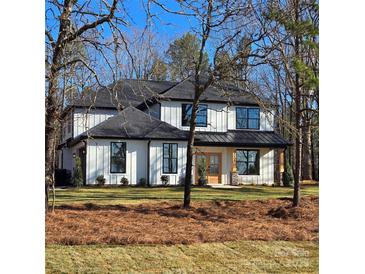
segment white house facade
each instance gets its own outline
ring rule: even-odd
[[[76,100],[65,109],[61,142],[58,155],[58,168],[73,171],[75,167],[75,158],[80,157],[82,165],[84,185],[96,185],[96,177],[103,175],[107,184],[121,184],[121,178],[127,178],[130,185],[137,185],[143,180],[152,186],[161,184],[161,176],[166,175],[169,179],[169,185],[179,185],[184,181],[188,138],[194,87],[192,81],[188,79],[179,83],[150,81],[124,80],[115,84],[111,90],[100,90],[91,97]],[[199,103],[196,125],[196,133],[193,150],[193,184],[197,183],[204,177],[208,184],[273,184],[275,167],[274,158],[274,150],[282,151],[290,144],[273,130],[274,117],[272,111],[262,111],[253,96],[239,89],[210,87],[203,95]]]

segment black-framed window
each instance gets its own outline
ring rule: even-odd
[[[237,171],[239,175],[259,175],[259,168],[260,170],[259,163],[259,150],[237,150],[236,153],[236,161]]]
[[[126,171],[126,143],[124,142],[111,142],[110,163],[110,172],[113,173],[125,173]]]
[[[259,129],[260,127],[260,109],[258,108],[237,107],[236,107],[236,128],[239,129]]]
[[[206,104],[199,104],[196,118],[196,126],[201,127],[207,127],[207,110],[208,108]],[[182,126],[190,126],[190,122],[192,114],[192,104],[182,104]]]
[[[164,143],[163,146],[163,173],[172,174],[176,174],[177,172],[178,158],[178,144],[174,143]]]

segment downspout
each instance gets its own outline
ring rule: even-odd
[[[146,180],[147,178],[146,182],[147,180],[147,186],[150,187],[150,146],[151,140],[148,140],[147,145],[147,176]]]
[[[87,140],[83,140],[82,142],[84,145],[84,149],[83,151],[85,152],[83,157],[84,159],[84,163],[82,168],[86,168],[85,169],[83,176],[84,177],[83,180],[83,184],[85,187],[87,180],[86,181],[87,173],[87,163],[88,165],[87,156]]]

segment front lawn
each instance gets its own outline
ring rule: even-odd
[[[287,197],[292,198],[293,188],[262,186],[245,186],[233,189],[222,189],[196,187],[192,188],[192,207],[189,211],[181,209],[183,197],[183,187],[157,187],[153,188],[131,187],[86,187],[78,189],[56,189],[56,214],[50,213],[46,219],[46,273],[318,273],[318,200],[319,186],[303,186],[301,192],[302,196],[313,195],[302,200],[302,207],[292,213],[288,207],[290,201],[286,199],[268,200]],[[287,209],[288,216],[281,218],[269,216],[268,211],[277,207]]]
[[[319,260],[318,255],[318,242],[258,241],[238,241],[240,242],[209,243],[186,245],[138,245],[116,246],[97,245],[75,246],[50,245],[46,247],[46,273],[174,273],[318,273]]]
[[[78,189],[71,188],[67,189],[56,189],[56,205],[67,204],[94,203],[92,204],[120,204],[143,203],[155,201],[182,201],[183,197],[183,187],[156,187],[152,188],[132,187],[86,187]],[[243,187],[232,189],[219,189],[207,187],[193,187],[192,192],[192,200],[198,201],[223,200],[246,200],[269,199],[287,197],[292,197],[293,193],[293,189],[284,187],[258,186],[241,186]],[[314,185],[302,186],[301,195],[318,195],[319,187]]]

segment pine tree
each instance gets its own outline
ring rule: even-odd
[[[200,47],[200,40],[193,34],[188,32],[180,38],[172,42],[169,47],[167,53],[169,60],[169,66],[172,80],[182,80],[186,78],[195,73],[195,69],[196,63],[198,63]],[[202,72],[207,71],[208,69],[208,54],[204,51],[203,59],[200,67]]]
[[[73,172],[73,185],[78,188],[83,185],[83,178],[82,169],[81,158],[77,156],[75,159],[75,166]]]

